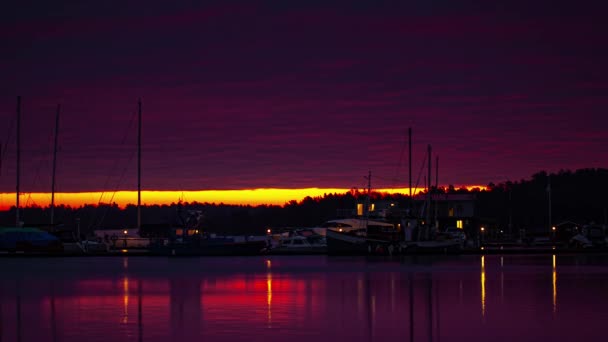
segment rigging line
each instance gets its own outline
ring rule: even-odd
[[[131,118],[122,138],[120,147],[123,147],[126,143],[126,141],[136,116],[137,111],[133,111]],[[112,176],[112,172],[110,170],[106,179],[99,198],[97,205],[99,207],[106,192],[104,189],[107,189],[109,186],[110,180]],[[95,213],[93,216],[88,227],[89,229],[98,224],[99,225],[103,222],[103,217],[105,217],[105,213],[104,213],[101,220],[97,224],[96,220],[97,220]],[[114,165],[111,170],[113,170],[117,168],[120,161],[116,158]],[[109,209],[109,206],[105,211],[106,213]],[[111,201],[109,204],[111,205]]]
[[[35,190],[38,181],[40,178],[40,172],[41,168],[48,166],[48,160],[46,159],[41,158],[38,162],[36,166],[34,176],[33,183],[33,187]],[[48,155],[51,151],[50,146],[52,146],[51,142],[53,138],[52,134],[48,136],[47,147],[47,151],[43,154]],[[50,203],[50,199],[49,197],[49,201]]]
[[[398,177],[400,173],[402,164],[403,162],[404,156],[408,141],[408,137],[406,134],[405,136],[401,151],[397,168],[394,179],[395,183],[399,182],[398,181]]]
[[[122,148],[125,144],[134,121],[135,121],[136,114],[135,110],[132,115],[128,125],[124,133],[120,146]],[[114,165],[109,173],[107,178],[102,189],[107,189],[109,186],[110,180],[113,176],[112,171],[118,168],[120,161],[118,158],[115,161]],[[100,198],[98,202],[98,206],[100,204],[102,199],[106,192],[107,191],[102,191]]]
[[[129,161],[126,163],[117,185],[113,192],[112,191],[112,195],[110,198],[110,205],[114,199],[114,196],[116,196],[116,192],[118,192],[118,188],[120,184],[124,179],[124,177],[127,172],[128,167],[127,166],[133,159],[135,152],[131,152],[131,156],[129,157]],[[99,224],[103,223],[103,221],[106,217],[107,214],[110,209],[110,206],[107,206],[106,209],[101,217],[101,219],[99,222]]]
[[[414,189],[418,189],[418,187],[421,175],[424,170],[425,164],[427,160],[427,155],[426,153],[422,163],[415,185]]]
[[[0,175],[1,173],[2,167],[4,163],[3,162],[8,148],[9,142],[12,137],[12,133],[15,123],[15,118],[12,118],[9,127],[8,133],[6,137],[6,143],[5,143],[1,146],[0,157]]]

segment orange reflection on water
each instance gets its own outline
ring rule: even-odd
[[[486,285],[485,264],[485,255],[481,255],[481,270],[480,274],[481,288],[481,310],[482,318],[485,318],[486,310]]]
[[[129,295],[129,281],[127,277],[126,276],[123,280],[123,316],[122,323],[124,324],[128,323],[128,315]]]
[[[557,282],[556,261],[556,256],[554,253],[552,256],[552,292],[553,313],[556,313],[557,309]]]

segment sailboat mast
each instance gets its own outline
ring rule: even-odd
[[[431,157],[432,149],[430,143],[428,146],[428,165],[427,170],[428,168],[427,187],[427,193],[426,222],[426,226],[430,228],[430,222],[431,216],[430,217],[431,196],[431,181],[432,183],[431,174],[431,168],[432,164]],[[428,229],[427,232],[428,234]]]
[[[137,229],[139,230],[141,227],[141,137],[142,123],[142,119],[141,98],[138,101],[138,162],[137,166],[138,180],[138,191],[137,214]]]
[[[410,128],[412,127],[408,128],[408,147],[409,151],[408,155],[409,163],[409,169],[408,173],[409,177],[409,208],[411,213],[412,205],[412,128]]]
[[[20,188],[20,136],[21,114],[21,96],[17,96],[17,123],[16,146],[16,150],[17,148],[16,155],[16,227],[20,227],[20,214],[19,210],[20,206],[19,202]]]
[[[371,169],[368,173],[368,177],[366,177],[368,181],[367,195],[365,212],[366,224],[366,229],[367,229],[369,218],[369,214],[371,199]]]
[[[50,222],[52,226],[54,224],[55,194],[56,165],[58,140],[59,121],[60,111],[60,105],[58,104],[57,106],[55,122],[54,143],[53,159],[52,172],[52,185],[51,194],[50,217]]]
[[[438,219],[438,207],[439,199],[440,198],[436,197],[435,202],[435,208],[434,217],[435,227],[438,228],[439,228]],[[438,180],[439,160],[439,156],[436,156],[436,160],[435,167],[436,171],[435,176],[435,188],[437,191],[438,187]]]

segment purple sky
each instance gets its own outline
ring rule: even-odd
[[[22,191],[49,191],[55,105],[62,105],[57,191],[85,191],[136,188],[136,124],[132,122],[139,96],[143,102],[143,189],[169,190],[325,187],[363,187],[368,169],[373,172],[374,188],[407,187],[407,155],[404,144],[410,125],[414,133],[414,182],[418,174],[428,142],[440,158],[440,184],[481,184],[526,178],[538,171],[608,166],[608,66],[606,2],[505,1],[503,5],[486,1],[342,1],[218,1],[194,6],[195,1],[156,5],[147,1],[60,1],[21,1],[3,6],[0,16],[0,137],[3,145],[9,143],[0,174],[0,191],[14,191],[14,119],[17,94],[22,96]]]

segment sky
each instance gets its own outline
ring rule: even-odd
[[[136,190],[137,100],[142,100],[142,189],[185,191],[208,190],[334,188],[366,188],[368,171],[372,171],[372,188],[402,188],[408,185],[407,129],[413,128],[413,185],[422,185],[426,171],[422,171],[427,145],[432,144],[434,162],[439,157],[439,184],[468,185],[524,179],[539,171],[608,166],[607,106],[608,102],[608,25],[605,2],[517,1],[177,1],[106,1],[22,1],[4,4],[0,16],[0,128],[1,154],[0,193],[15,192],[15,124],[16,96],[22,96],[21,192],[50,192],[56,105],[61,105],[55,190],[62,192]]]

